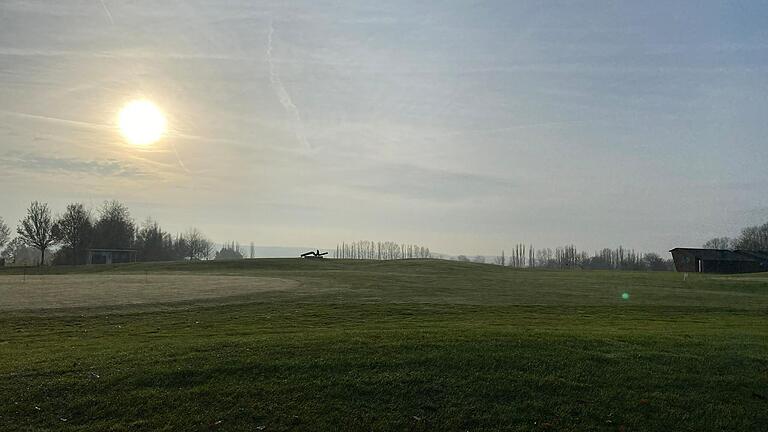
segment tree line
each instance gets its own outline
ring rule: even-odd
[[[768,251],[768,222],[762,225],[747,227],[742,229],[737,238],[725,237],[718,237],[711,239],[704,243],[703,248],[710,249],[741,250],[764,251]]]
[[[430,258],[431,254],[429,248],[414,244],[403,244],[389,241],[381,242],[376,242],[364,240],[349,243],[343,242],[337,245],[333,254],[333,258],[350,259],[393,260],[401,259]]]
[[[497,265],[519,268],[577,269],[606,270],[640,270],[662,271],[674,269],[672,259],[666,259],[655,253],[639,253],[632,249],[627,249],[622,246],[613,249],[606,248],[590,253],[579,249],[574,245],[567,245],[553,249],[548,248],[540,249],[535,249],[533,245],[516,244],[508,256],[503,249],[500,255],[494,258],[493,263]],[[457,259],[463,261],[485,262],[485,257],[479,256],[472,260],[461,254]]]
[[[124,204],[114,201],[105,201],[95,212],[81,203],[68,204],[63,213],[54,216],[47,203],[31,202],[25,216],[17,225],[13,239],[11,230],[0,216],[0,259],[12,264],[41,264],[45,263],[77,265],[87,263],[88,249],[135,249],[137,261],[157,261],[219,259],[242,259],[247,251],[236,242],[225,243],[218,252],[214,243],[195,227],[182,233],[172,234],[161,227],[158,222],[148,219],[138,225]],[[554,248],[537,249],[532,246],[521,243],[513,246],[509,254],[504,251],[492,260],[494,264],[518,268],[548,268],[565,269],[569,268],[619,270],[670,270],[673,262],[654,253],[641,253],[623,247],[602,249],[591,254],[577,249],[573,244]],[[389,260],[433,257],[429,248],[415,244],[363,241],[337,243],[333,258]],[[705,242],[704,248],[719,249],[768,250],[768,222],[762,225],[743,228],[737,238],[717,237]],[[486,257],[478,256],[472,259],[460,254],[457,259],[463,261],[486,262]],[[254,257],[254,246],[251,242],[249,256]],[[51,255],[45,253],[57,247]]]
[[[25,216],[17,225],[15,238],[9,241],[11,231],[0,217],[0,248],[5,247],[0,255],[8,263],[30,265],[30,249],[36,250],[39,256],[33,262],[41,265],[45,263],[75,265],[87,264],[89,249],[112,249],[135,250],[137,261],[203,260],[212,258],[215,251],[215,244],[196,228],[191,228],[183,233],[172,234],[166,231],[154,220],[148,219],[141,224],[137,224],[124,204],[114,200],[105,202],[94,212],[81,203],[68,204],[63,213],[54,216],[47,203],[32,202],[28,208]],[[58,246],[49,257],[46,252]]]
[[[215,255],[215,260],[236,260],[244,258],[244,250],[238,242],[233,241],[228,243],[224,243],[222,247]],[[251,244],[251,258],[255,257],[254,256],[253,249],[253,244]]]

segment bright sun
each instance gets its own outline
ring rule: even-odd
[[[146,100],[134,100],[125,105],[120,112],[118,122],[120,130],[125,139],[132,144],[137,145],[149,145],[159,140],[166,130],[166,121],[165,117],[158,107],[150,101]]]

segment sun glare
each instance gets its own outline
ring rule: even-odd
[[[125,105],[120,112],[118,122],[120,130],[125,139],[132,144],[137,145],[148,145],[154,143],[160,139],[166,130],[166,121],[165,117],[158,107],[150,101],[146,100],[134,100]]]

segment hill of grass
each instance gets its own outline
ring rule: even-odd
[[[717,276],[656,273],[514,270],[495,266],[425,260],[388,262],[273,259],[224,262],[136,264],[106,267],[44,269],[45,274],[198,275],[274,277],[298,281],[302,289],[244,295],[225,305],[207,300],[149,305],[3,312],[0,325],[0,430],[641,430],[768,430],[768,278],[764,275]],[[3,269],[0,279],[22,278],[20,269]],[[29,269],[27,278],[46,278]]]

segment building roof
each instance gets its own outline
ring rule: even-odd
[[[733,261],[754,261],[761,258],[753,256],[745,251],[735,251],[719,249],[684,248],[675,248],[669,251],[672,252],[678,251],[687,252],[696,255],[697,258],[704,260]]]
[[[768,262],[768,251],[757,251],[741,250],[737,250],[734,252],[745,254],[761,260],[767,260]]]

